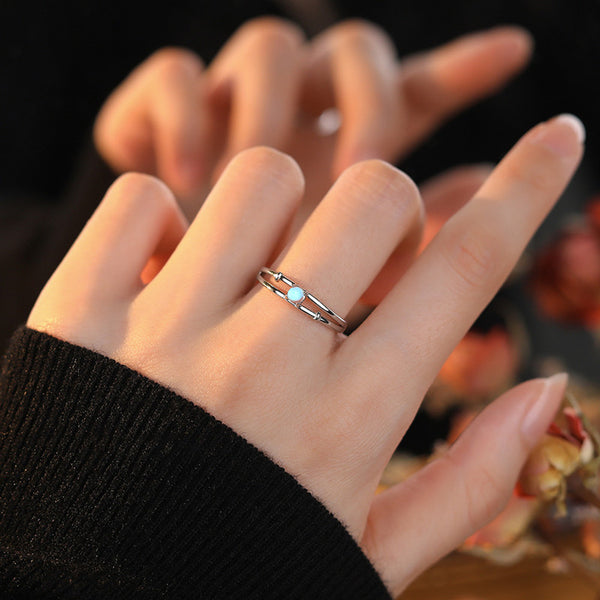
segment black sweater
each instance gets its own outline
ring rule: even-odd
[[[0,598],[80,599],[169,598],[285,599],[391,598],[377,573],[343,525],[295,479],[224,424],[184,398],[124,366],[94,352],[23,327],[12,337],[0,378]]]

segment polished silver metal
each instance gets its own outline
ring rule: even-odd
[[[257,280],[265,287],[290,304],[309,316],[314,320],[319,322],[329,327],[338,332],[343,332],[347,326],[347,322],[324,304],[313,295],[281,273],[265,267],[262,267],[257,275]],[[285,291],[281,290],[264,278],[270,276],[277,282],[281,281],[290,288],[299,288],[303,293],[303,297],[297,301],[290,299]],[[318,307],[320,311],[314,311],[302,304],[308,300]]]

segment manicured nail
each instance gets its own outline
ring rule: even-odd
[[[546,147],[556,154],[562,157],[569,157],[578,154],[586,136],[584,124],[575,116],[570,114],[562,114],[542,124],[539,129],[532,137],[532,141]]]
[[[533,447],[551,423],[563,399],[569,376],[565,373],[559,373],[546,379],[539,395],[532,403],[523,420],[521,427],[521,431],[526,443]]]
[[[567,113],[559,115],[560,116],[556,117],[556,121],[569,125],[576,133],[579,141],[582,145],[585,141],[586,137],[586,131],[584,126],[582,122],[579,118],[574,115]]]
[[[471,165],[472,170],[473,169],[472,173],[485,179],[487,179],[497,165],[491,162],[483,162],[479,163],[475,163]]]

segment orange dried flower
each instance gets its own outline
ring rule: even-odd
[[[526,465],[521,474],[519,483],[521,491],[525,494],[538,497],[546,502],[559,498],[564,498],[566,491],[566,477],[570,476],[580,465],[580,453],[578,447],[563,439],[550,435],[545,435],[530,455]]]
[[[589,204],[584,218],[580,224],[565,229],[553,243],[537,256],[531,272],[530,288],[537,304],[545,314],[560,321],[583,325],[595,329],[600,323],[600,199]]]
[[[440,410],[451,404],[480,404],[491,400],[513,385],[519,365],[520,354],[516,344],[505,329],[501,327],[496,327],[485,333],[470,331],[455,348],[442,367],[427,399],[427,408],[435,410]]]
[[[597,453],[593,439],[584,426],[582,418],[572,406],[566,406],[559,414],[539,443],[531,453],[520,477],[519,484],[519,489],[523,494],[537,497],[545,501],[555,500],[561,514],[566,513],[565,500],[567,487],[567,478],[593,461]]]

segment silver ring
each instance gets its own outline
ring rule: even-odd
[[[297,285],[291,280],[281,273],[265,267],[263,267],[257,275],[258,281],[265,287],[313,319],[331,328],[337,332],[343,332],[347,326],[347,322],[324,304],[313,295]],[[270,276],[277,282],[282,282],[288,286],[287,292],[278,288],[264,278]],[[315,311],[303,305],[303,302],[308,299],[319,309]]]

